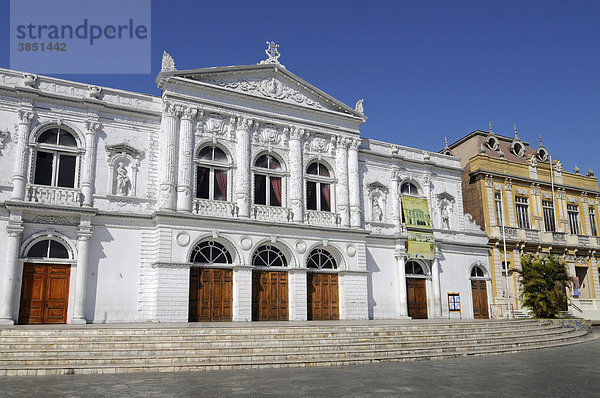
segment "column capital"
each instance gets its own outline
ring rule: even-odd
[[[251,118],[246,116],[245,116],[240,115],[236,116],[236,128],[238,131],[241,130],[248,131],[253,127],[255,120]]]
[[[33,119],[35,115],[33,109],[27,108],[22,108],[18,109],[18,118],[19,124],[25,125],[29,126]]]
[[[99,119],[95,118],[89,118],[85,121],[86,129],[86,133],[89,134],[95,135],[99,129],[100,127],[100,123]]]
[[[349,149],[353,150],[357,150],[360,145],[361,141],[361,139],[357,138],[353,139],[350,139],[349,142]]]
[[[177,118],[181,117],[180,116],[182,111],[182,107],[181,106],[169,101],[164,101],[163,104],[163,116]]]
[[[193,121],[198,115],[198,109],[194,107],[190,106],[183,106],[182,108],[181,119],[184,120],[188,120]]]
[[[306,133],[304,129],[294,126],[290,126],[289,129],[290,132],[289,137],[290,140],[300,140],[304,137]]]

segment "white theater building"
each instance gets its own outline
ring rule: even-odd
[[[2,69],[0,74],[0,323],[69,323],[287,320],[488,317],[490,298],[487,237],[463,212],[459,159],[360,137],[359,127],[366,121],[361,101],[352,109],[293,74],[279,63],[276,46],[269,46],[268,59],[257,65],[178,70],[167,53],[156,81],[163,94],[158,97]],[[425,203],[425,210],[406,209],[408,203]],[[416,230],[409,228],[415,210]]]

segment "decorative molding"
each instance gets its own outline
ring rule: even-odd
[[[529,190],[528,188],[520,187],[515,187],[515,193],[519,195],[528,196],[529,194]]]
[[[553,198],[552,193],[548,192],[542,192],[542,199],[549,200],[553,200]]]
[[[63,216],[47,215],[37,215],[31,219],[27,220],[23,220],[23,221],[31,223],[45,224],[64,225],[77,225],[72,222],[67,218]]]
[[[98,86],[89,86],[88,89],[88,96],[91,98],[97,99],[99,100],[102,92],[102,88]]]
[[[566,198],[567,202],[570,203],[576,204],[579,203],[579,199],[576,197],[575,196],[567,195]]]
[[[328,138],[323,135],[319,134],[317,135],[311,136],[309,140],[307,141],[308,149],[313,152],[319,152],[323,153],[328,152],[332,149],[332,145],[335,137]]]
[[[10,135],[8,131],[0,131],[0,150],[4,149],[5,146],[5,142],[9,136]]]
[[[228,129],[228,125],[225,118],[217,114],[212,113],[206,116],[202,124],[202,132],[206,134],[217,135],[222,135],[226,133]]]
[[[256,132],[256,141],[262,144],[269,145],[277,145],[282,142],[282,137],[283,135],[279,128],[272,124],[266,124]]]
[[[323,105],[318,102],[307,97],[299,91],[286,85],[281,81],[273,76],[268,78],[236,80],[207,80],[207,83],[214,84],[224,88],[231,89],[235,91],[253,95],[272,99],[283,100],[287,102],[302,105],[321,110],[326,109]]]

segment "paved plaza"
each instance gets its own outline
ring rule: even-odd
[[[522,397],[593,397],[600,389],[600,367],[593,365],[600,357],[600,338],[592,341],[565,347],[512,354],[430,361],[386,363],[332,367],[192,372],[103,375],[78,375],[35,377],[0,377],[0,397],[169,397],[258,396],[273,397],[296,396],[312,397],[407,396],[445,397],[451,396]]]

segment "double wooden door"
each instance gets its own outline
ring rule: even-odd
[[[322,273],[311,273],[306,274],[308,275],[308,295],[307,299],[308,303],[308,320],[339,320],[339,299],[338,278],[338,274]]]
[[[252,282],[252,319],[255,321],[265,321],[288,320],[288,276],[287,272],[268,271],[253,271]]]
[[[426,279],[410,278],[406,278],[407,288],[408,314],[412,319],[427,319],[428,317],[427,306]]]
[[[59,265],[24,263],[19,315],[19,324],[66,324],[69,292],[70,265]]]
[[[189,310],[189,314],[188,318],[190,322],[207,321],[232,321],[232,313],[233,271],[230,269],[217,269],[193,267],[190,269]]]
[[[488,306],[487,295],[486,280],[471,280],[472,293],[473,301],[473,310],[475,319],[489,319]]]

